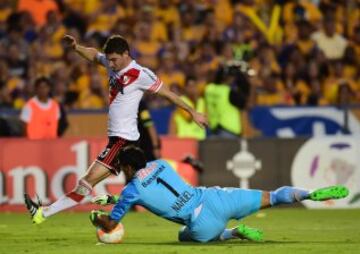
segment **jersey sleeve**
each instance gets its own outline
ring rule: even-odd
[[[106,60],[105,54],[98,52],[96,56],[96,58],[97,62],[104,66],[108,69],[109,68],[109,64],[107,58]]]
[[[150,91],[148,92],[154,93],[158,92],[161,87],[163,84],[163,83],[151,70],[147,68],[143,68],[140,74],[140,83],[139,81],[140,89],[141,89],[145,91]]]
[[[111,219],[116,221],[120,221],[123,217],[136,202],[138,201],[139,197],[139,193],[135,186],[131,181],[124,189],[122,192],[120,197],[118,201],[113,208],[111,212],[110,217]]]

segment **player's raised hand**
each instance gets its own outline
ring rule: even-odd
[[[200,127],[205,128],[207,125],[208,127],[208,122],[206,117],[205,115],[195,111],[193,111],[192,114],[193,121],[195,121]]]
[[[76,40],[73,36],[69,35],[65,35],[63,38],[64,44],[65,42],[66,47],[70,47],[74,49],[75,49],[75,48],[77,44]]]
[[[91,203],[92,203],[105,206],[106,205],[113,204],[113,196],[106,194],[102,195],[99,195],[93,198],[92,197]]]

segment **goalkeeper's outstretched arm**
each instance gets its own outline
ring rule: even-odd
[[[95,204],[101,205],[106,206],[104,205],[116,204],[119,199],[119,196],[117,195],[113,195],[106,194],[102,195],[99,195],[93,198],[92,198],[91,202]]]
[[[115,228],[117,226],[118,222],[110,218],[109,213],[99,210],[92,210],[90,214],[90,219],[92,223],[95,227],[101,227],[105,232],[109,232]]]

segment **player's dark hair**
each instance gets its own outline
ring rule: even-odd
[[[133,145],[129,145],[120,150],[117,155],[117,160],[116,167],[117,165],[119,169],[121,165],[122,166],[126,166],[130,165],[135,171],[137,171],[145,167],[146,165],[146,158],[144,153],[140,148]]]
[[[40,76],[42,77],[38,77],[34,82],[34,88],[37,89],[39,89],[37,88],[41,85],[39,84],[45,83],[50,89],[52,85],[52,84],[51,80],[48,78],[44,76]]]
[[[111,54],[113,53],[122,54],[127,51],[128,52],[130,51],[129,46],[127,40],[123,37],[119,35],[113,35],[107,39],[103,47],[103,50],[105,54]]]

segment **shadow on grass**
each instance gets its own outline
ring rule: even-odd
[[[198,246],[200,247],[213,246],[256,246],[273,245],[288,245],[295,244],[293,245],[300,244],[324,244],[329,245],[356,244],[360,244],[360,242],[350,241],[352,240],[340,241],[285,241],[287,240],[281,241],[274,241],[270,240],[262,242],[258,242],[240,241],[232,240],[234,241],[218,242],[201,243],[191,242],[175,242],[177,241],[171,242],[125,242],[121,245],[143,245],[152,246],[150,245],[157,246],[174,246],[181,247]]]

